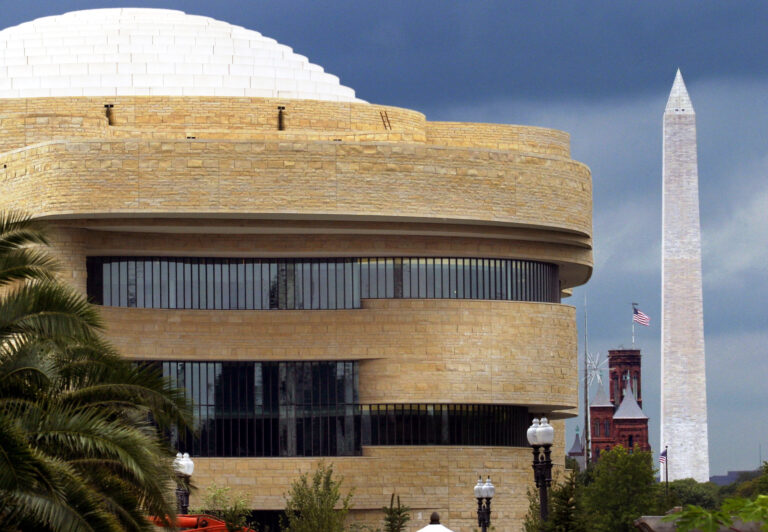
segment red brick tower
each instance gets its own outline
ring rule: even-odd
[[[623,399],[619,407],[613,415],[613,435],[614,445],[621,445],[631,452],[635,447],[642,451],[649,451],[651,450],[648,440],[648,418],[643,412],[635,399],[630,385],[628,384],[624,387]]]
[[[641,351],[634,349],[609,350],[609,379],[610,399],[606,394],[601,384],[590,405],[591,429],[591,452],[593,461],[598,460],[600,453],[619,445],[631,450],[636,447],[640,450],[651,451],[648,439],[648,417],[642,412],[641,371]]]
[[[601,383],[599,387],[590,405],[591,437],[591,451],[592,461],[597,461],[601,452],[611,449],[614,445],[613,417],[615,408],[613,404],[608,398]]]
[[[642,408],[641,377],[641,352],[637,349],[619,349],[615,350],[610,350],[608,355],[609,365],[610,393],[610,401],[618,408],[623,398],[623,393],[628,380],[634,393],[635,398],[640,408]]]

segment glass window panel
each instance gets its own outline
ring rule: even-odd
[[[190,308],[197,309],[202,308],[201,297],[200,298],[201,290],[201,285],[199,259],[190,259],[188,266],[190,270],[190,287],[191,303]]]
[[[435,287],[440,283],[439,278],[440,272],[437,266],[434,258],[427,258],[427,298],[432,298],[436,297]]]
[[[457,265],[457,261],[455,258],[451,258],[448,262],[449,276],[449,284],[448,289],[449,293],[448,298],[458,298],[458,293],[457,289],[458,287],[457,282],[458,270]]]
[[[129,260],[127,264],[127,307],[137,307],[137,303],[136,270],[136,260]]]
[[[353,278],[353,282],[352,286],[353,290],[353,308],[360,308],[361,304],[360,284],[361,272],[361,266],[359,261],[355,260],[352,264],[353,268],[352,270]]]
[[[152,301],[151,308],[160,308],[161,303],[160,290],[161,283],[160,272],[160,260],[153,260],[151,264],[151,271],[152,271],[150,288],[151,287]]]
[[[356,307],[353,290],[353,275],[354,267],[353,262],[348,259],[344,260],[344,291],[345,301],[344,308],[351,309]]]
[[[261,260],[256,260],[254,266],[254,305],[256,309],[263,309],[269,307],[264,305],[264,265]]]
[[[245,283],[245,259],[238,259],[235,264],[230,264],[230,299],[233,303],[232,308],[236,308],[241,310],[246,308]]]
[[[254,261],[249,259],[244,263],[244,308],[252,310],[252,309],[256,308],[254,302],[254,295],[255,291],[254,286]]]
[[[171,259],[166,261],[165,262],[165,268],[167,269],[168,291],[166,308],[176,308],[176,259]]]
[[[336,308],[343,309],[341,308],[346,308],[345,301],[345,265],[346,261],[343,259],[337,259],[335,264],[336,270]]]
[[[369,277],[368,259],[360,259],[360,265],[361,287],[361,297],[366,299],[371,298],[370,282]]]
[[[146,306],[145,299],[145,261],[140,258],[135,262],[136,272],[136,299],[138,308],[143,308]]]
[[[123,307],[127,305],[127,260],[122,259],[117,262],[118,266],[118,281],[119,291],[118,302],[117,306],[123,306]]]
[[[402,258],[402,298],[411,298],[411,286],[412,288],[411,279],[412,268],[411,266],[412,262],[412,258]]]
[[[379,293],[383,295],[383,297],[389,298],[393,297],[394,282],[393,277],[393,259],[389,258],[381,260],[379,267],[380,270],[379,275]]]
[[[313,261],[311,265],[312,300],[312,309],[317,309],[321,308],[320,305],[320,266],[318,261]]]
[[[398,299],[403,297],[403,259],[399,258],[395,258],[393,261],[393,267],[392,280],[393,284],[392,293],[389,297],[398,298]]]
[[[278,308],[283,309],[287,309],[292,308],[292,299],[289,305],[289,296],[288,287],[292,280],[292,275],[289,281],[289,273],[290,265],[285,261],[282,260],[278,262]]]
[[[160,259],[159,264],[159,277],[160,281],[159,292],[160,297],[159,308],[168,308],[169,302],[168,303],[169,291],[168,268],[168,259]]]
[[[444,258],[442,259],[438,259],[440,264],[442,268],[442,286],[440,289],[440,298],[451,298],[452,296],[450,286],[450,259]]]
[[[215,266],[211,259],[206,259],[204,263],[206,279],[206,308],[211,309],[215,308],[216,302],[215,285],[216,281],[215,270]]]
[[[292,291],[292,295],[291,299],[293,302],[293,308],[298,309],[303,309],[303,266],[302,261],[299,260],[293,261],[291,266],[293,274],[293,278],[289,286],[289,291]]]
[[[176,297],[176,308],[185,308],[185,294],[184,259],[176,259],[174,262],[176,272],[175,273]]]
[[[425,258],[419,258],[418,261],[418,298],[423,299],[427,297],[427,263]]]
[[[305,260],[302,264],[302,300],[303,304],[302,308],[311,309],[312,308],[312,286],[311,263]]]
[[[269,304],[268,308],[273,309],[279,309],[279,288],[278,264],[272,262],[268,264],[269,272]]]
[[[217,260],[216,271],[221,273],[221,277],[216,280],[215,287],[217,304],[220,297],[220,305],[216,308],[225,309],[233,309],[234,301],[230,302],[230,265],[228,260]]]
[[[319,262],[319,309],[328,309],[328,264],[324,261]]]
[[[336,309],[336,263],[332,260],[325,261],[327,269],[327,308],[332,309]]]
[[[110,305],[115,306],[119,306],[119,262],[113,259],[110,263],[110,272],[108,277],[110,280],[110,289],[109,291],[110,295],[109,297]]]

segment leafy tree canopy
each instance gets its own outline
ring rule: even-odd
[[[634,530],[633,521],[641,516],[651,514],[656,510],[657,490],[651,453],[635,450],[631,453],[619,445],[613,449],[601,454],[591,473],[591,482],[584,487],[583,498],[585,515],[589,525],[587,529],[599,532],[629,532]]]
[[[345,520],[350,508],[352,492],[342,498],[341,491],[342,479],[337,480],[333,478],[333,466],[320,463],[311,477],[306,473],[293,482],[287,496],[286,515],[283,530],[290,532],[343,532]]]

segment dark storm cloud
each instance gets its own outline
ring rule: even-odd
[[[3,2],[3,26],[16,24],[39,16],[76,9],[129,5],[173,8],[214,17],[257,30],[288,45],[342,78],[343,83],[356,89],[360,97],[373,102],[415,107],[503,97],[597,99],[614,95],[667,90],[668,78],[677,66],[682,66],[689,82],[709,76],[743,78],[767,75],[768,39],[761,38],[768,24],[768,4],[762,2],[647,1],[643,2],[584,1],[534,2],[451,2],[446,0],[367,2],[339,0],[333,2],[272,0],[235,2],[171,1],[60,1],[25,3]]]

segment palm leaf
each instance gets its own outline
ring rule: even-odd
[[[101,328],[101,321],[97,309],[88,303],[85,297],[69,287],[53,282],[38,281],[27,283],[21,287],[10,290],[0,301],[0,340],[17,336],[22,340],[32,338],[61,340],[68,338],[87,337],[94,335],[94,329]]]

